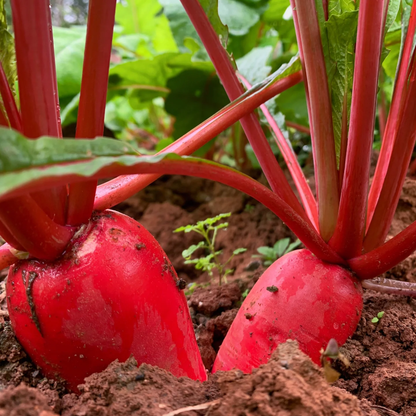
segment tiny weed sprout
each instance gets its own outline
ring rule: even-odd
[[[374,325],[375,324],[379,323],[382,317],[383,317],[385,312],[384,311],[380,311],[374,318],[373,317],[371,321]]]
[[[264,266],[269,266],[275,261],[279,258],[288,253],[292,251],[296,248],[301,244],[301,240],[297,240],[291,244],[289,238],[285,238],[276,242],[273,247],[263,246],[256,249],[259,254],[251,256],[254,257],[258,257],[262,259]]]
[[[177,228],[174,232],[186,232],[184,233],[194,232],[201,235],[204,239],[196,245],[192,245],[187,249],[182,252],[186,264],[194,264],[196,269],[208,272],[209,276],[213,276],[213,271],[216,270],[218,274],[219,282],[219,286],[225,280],[227,275],[233,272],[233,269],[226,268],[227,264],[237,255],[246,251],[246,248],[241,248],[235,249],[230,257],[223,263],[220,261],[219,257],[222,253],[222,250],[217,251],[215,248],[215,243],[218,231],[219,230],[226,230],[229,224],[226,222],[216,224],[220,221],[231,216],[231,213],[224,213],[212,218],[208,218],[203,221],[199,221],[193,225],[189,225]],[[204,249],[208,254],[205,256],[194,259],[190,257],[199,249]]]
[[[90,0],[81,83],[75,100],[78,106],[75,140],[63,140],[54,44],[51,22],[50,6],[47,0],[11,0],[14,39],[7,31],[5,13],[1,6],[0,125],[0,234],[7,243],[0,247],[0,267],[10,266],[5,293],[12,326],[23,347],[48,378],[63,378],[74,392],[88,374],[105,369],[114,359],[125,360],[132,353],[138,361],[160,366],[177,375],[204,381],[206,377],[183,290],[184,282],[179,280],[165,253],[142,225],[110,209],[165,174],[189,175],[216,181],[245,193],[278,215],[306,248],[287,252],[290,245],[280,242],[269,254],[284,254],[270,265],[247,295],[218,352],[212,371],[237,369],[248,372],[269,360],[277,345],[293,337],[314,362],[321,364],[321,351],[333,339],[340,346],[355,332],[363,308],[363,288],[416,297],[416,285],[379,277],[416,251],[416,221],[388,241],[388,234],[412,156],[416,137],[416,55],[414,44],[416,21],[416,2],[362,0],[345,2],[305,0],[290,0],[293,21],[299,52],[271,74],[264,72],[252,87],[227,50],[228,31],[218,15],[218,0],[180,0],[200,38],[184,56],[176,50],[156,55],[153,60],[139,60],[110,67],[116,0]],[[140,107],[143,96],[160,99],[167,107],[182,110],[181,94],[191,89],[194,101],[210,89],[210,84],[194,85],[199,67],[207,80],[217,80],[217,95],[222,97],[218,111],[195,127],[175,123],[175,139],[155,155],[142,155],[127,141],[103,138],[106,96],[124,89],[134,89],[129,97]],[[291,125],[311,134],[315,191],[311,189],[289,142],[268,104],[270,99],[300,85],[303,80],[309,126]],[[269,187],[229,166],[190,156],[239,120],[236,139],[244,132],[247,142],[235,140],[235,165],[243,164],[245,148],[261,168]],[[189,259],[211,273],[216,266],[221,280],[228,270],[218,262],[214,236],[225,224],[215,224],[229,214],[223,214],[179,231],[197,231],[205,240],[187,251],[186,258],[203,246],[211,252],[205,260]],[[370,182],[370,163],[374,137],[380,68],[388,60],[394,81],[390,110],[384,107],[378,118],[382,143],[374,175]],[[145,85],[144,91],[136,91],[144,82],[120,81],[128,63],[133,74],[144,67],[146,75],[155,72],[153,64],[163,61],[165,78],[157,85]],[[255,109],[259,108],[293,180],[289,181],[279,163]],[[393,60],[385,45],[402,45]],[[200,53],[208,55],[212,63],[198,59]],[[168,82],[182,76],[179,87]],[[97,186],[98,180],[114,178]]]

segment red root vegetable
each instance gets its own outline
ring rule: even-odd
[[[177,376],[185,376],[202,381],[206,380],[206,374],[198,349],[185,297],[175,271],[159,244],[143,226],[123,214],[108,210],[93,216],[89,223],[82,227],[70,243],[62,257],[54,262],[47,263],[36,260],[20,261],[10,268],[7,284],[7,299],[10,318],[17,337],[34,362],[41,368],[47,377],[65,379],[74,391],[87,375],[104,370],[115,358],[124,361],[132,354],[139,363],[144,362],[164,368]]]
[[[243,303],[219,351],[212,372],[220,370],[224,371],[237,368],[247,373],[268,361],[278,344],[290,339],[296,339],[302,351],[309,355],[315,363],[320,364],[320,350],[326,347],[332,337],[341,345],[353,334],[360,319],[363,304],[361,283],[343,267],[323,262],[305,249],[289,253],[272,264],[265,272],[252,289]]]

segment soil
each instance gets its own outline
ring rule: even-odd
[[[4,283],[7,270],[0,273],[0,394],[0,415],[38,416],[67,415],[81,416],[140,415],[183,415],[187,416],[258,415],[299,416],[308,415],[407,416],[416,415],[416,300],[365,291],[363,315],[355,333],[340,350],[350,361],[349,367],[337,361],[334,365],[341,375],[338,381],[331,385],[325,380],[324,372],[299,351],[295,342],[289,341],[278,348],[268,363],[248,375],[235,371],[210,375],[208,382],[202,383],[183,378],[176,378],[164,370],[144,364],[138,367],[132,356],[126,363],[113,362],[103,373],[90,375],[80,387],[81,395],[70,393],[63,384],[45,378],[28,357],[14,337],[5,304]],[[254,200],[225,186],[194,178],[172,177],[162,179],[115,208],[136,219],[155,236],[171,260],[179,276],[189,284],[185,289],[198,343],[205,366],[209,370],[244,297],[265,269],[261,259],[252,257],[259,246],[272,246],[278,239],[295,236],[280,220]],[[184,263],[182,250],[201,241],[195,233],[172,233],[175,228],[226,212],[232,212],[227,231],[218,231],[217,246],[226,260],[237,247],[244,247],[248,251],[233,258],[230,265],[235,271],[218,287],[218,276],[213,278]],[[391,231],[391,237],[416,219],[416,181],[407,178]],[[388,273],[388,277],[416,282],[416,254],[412,256]],[[376,325],[372,320],[382,310],[385,314]]]

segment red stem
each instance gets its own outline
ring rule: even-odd
[[[167,147],[162,151],[165,153],[176,153],[180,155],[190,155],[210,140],[239,120],[244,115],[251,112],[261,104],[294,85],[298,84],[302,79],[302,74],[297,72],[274,83],[262,90],[254,93],[250,92],[241,97],[228,105],[223,109]],[[161,176],[154,173],[154,175],[136,175],[122,176],[112,180],[102,185],[98,186],[95,200],[94,209],[101,211],[118,204],[139,191]]]
[[[250,177],[225,166],[196,159],[165,159],[158,162],[145,162],[146,157],[140,156],[125,156],[126,163],[128,157],[128,166],[121,165],[116,157],[112,163],[98,169],[87,179],[76,173],[65,174],[62,170],[58,178],[52,169],[51,176],[45,176],[38,180],[34,180],[1,196],[0,201],[5,199],[5,202],[0,202],[0,206],[7,203],[8,198],[17,196],[34,189],[43,189],[63,183],[71,183],[86,180],[103,178],[134,173],[178,174],[203,178],[219,182],[244,192],[260,202],[281,218],[284,222],[315,255],[324,261],[340,264],[345,264],[344,260],[337,255],[322,239],[309,221],[302,218],[284,201],[277,195]],[[88,161],[70,163],[72,172],[76,166],[76,172],[81,172],[83,167]],[[105,161],[112,160],[106,156]],[[63,167],[69,163],[59,164]]]
[[[303,54],[303,64],[306,71],[310,104],[311,127],[313,132],[314,148],[315,175],[317,179],[318,187],[317,193],[319,216],[319,224],[320,232],[325,241],[329,240],[334,231],[337,219],[339,194],[338,189],[338,179],[332,120],[332,112],[324,58],[317,15],[314,0],[296,0],[296,9],[299,33]]]
[[[404,94],[406,87],[408,76],[409,64],[412,52],[412,48],[416,25],[416,2],[413,1],[409,22],[406,38],[403,49],[402,57],[399,63],[397,79],[396,78],[393,97],[387,122],[380,152],[373,180],[368,197],[367,229],[371,221],[381,192],[381,191],[388,168],[401,117],[401,110],[404,100]]]
[[[14,248],[20,250],[24,250],[23,246],[21,246],[11,233],[9,231],[4,224],[0,221],[0,234],[2,238],[6,241]]]
[[[35,0],[28,2],[24,0],[12,0],[11,4],[12,8],[13,25],[15,33],[15,42],[21,113],[23,132],[27,137],[36,138],[45,135],[56,137],[61,137],[58,121],[56,99],[57,92],[56,87],[56,77],[53,56],[53,44],[51,43],[49,26],[50,16],[49,2],[45,0]],[[65,224],[66,186],[58,189],[49,191],[32,196],[50,217],[60,224]]]
[[[317,204],[314,196],[309,186],[297,159],[297,157],[292,148],[278,126],[275,120],[267,108],[265,104],[261,104],[260,108],[267,120],[275,136],[275,140],[279,148],[289,170],[293,179],[308,217],[317,230],[319,229]],[[239,76],[246,88],[250,89],[252,87],[247,80],[241,75]]]
[[[380,101],[378,105],[378,114],[379,128],[381,140],[383,140],[386,125],[387,113],[387,108],[386,97],[383,89],[381,89],[380,92]],[[380,77],[381,81],[382,81],[384,77],[383,75],[383,71],[380,72]]]
[[[21,116],[18,109],[12,92],[5,73],[3,66],[0,61],[0,92],[7,115],[10,122],[10,127],[22,133],[22,125]]]
[[[348,98],[347,91],[345,91],[343,103],[342,121],[341,130],[340,156],[339,173],[339,189],[342,189],[345,171],[346,155],[347,151],[348,135]]]
[[[415,221],[403,231],[379,247],[361,256],[348,260],[348,263],[352,270],[362,279],[371,279],[382,274],[395,266],[405,259],[416,250],[416,221]]]
[[[388,169],[374,214],[364,241],[364,248],[366,252],[375,248],[384,242],[391,224],[400,196],[402,187],[406,176],[415,143],[416,135],[416,57],[414,54],[412,65],[412,72],[409,84],[407,88],[407,92],[400,124],[394,145]]]
[[[180,0],[193,24],[212,61],[230,100],[235,100],[245,92],[237,77],[227,53],[221,44],[217,35],[198,0]],[[300,203],[297,199],[275,157],[269,145],[258,120],[254,114],[249,114],[241,119],[242,126],[257,158],[273,191],[275,192],[302,216],[306,216]]]
[[[307,134],[311,134],[310,128],[288,120],[285,121],[285,122],[287,126],[292,128],[300,132]]]
[[[18,259],[13,253],[13,247],[6,243],[7,244],[3,244],[0,248],[0,270],[2,270],[10,266],[15,263]]]
[[[103,134],[109,70],[116,5],[116,0],[90,0],[89,7],[86,44],[78,117],[77,123],[76,138],[94,138]],[[90,218],[93,208],[97,182],[93,181],[70,185],[69,192],[67,223],[71,225],[79,225],[84,223]]]
[[[345,258],[353,258],[361,253],[363,237],[365,231],[367,200],[369,181],[370,160],[374,131],[377,91],[381,49],[384,26],[384,3],[371,0],[361,0],[360,4],[357,37],[349,133],[345,168],[336,233],[330,243],[333,248]]]
[[[74,229],[72,229],[59,225],[49,218],[30,195],[25,195],[13,199],[0,202],[0,219],[6,226],[8,230],[22,247],[33,256],[42,260],[53,260],[61,254],[74,233]]]

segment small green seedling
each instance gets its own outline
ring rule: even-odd
[[[378,313],[376,317],[372,318],[371,322],[374,324],[380,323],[379,322],[384,315],[384,313],[386,312],[382,311]]]
[[[292,251],[296,248],[301,244],[300,240],[296,240],[296,241],[290,244],[290,238],[285,238],[276,242],[273,247],[263,246],[258,248],[257,250],[259,254],[252,256],[254,257],[258,257],[263,259],[264,266],[269,266],[275,261],[279,258],[288,253]]]
[[[221,285],[223,279],[229,274],[233,272],[233,269],[227,269],[226,266],[232,259],[236,255],[240,254],[246,251],[246,248],[239,248],[235,250],[225,263],[223,263],[219,260],[219,256],[222,252],[222,250],[217,251],[215,248],[215,242],[218,230],[223,229],[225,230],[228,226],[228,222],[217,224],[216,223],[226,218],[230,217],[231,213],[224,213],[212,218],[208,218],[203,221],[199,221],[195,224],[177,228],[174,232],[195,232],[203,236],[204,240],[195,245],[191,245],[188,249],[184,250],[182,254],[185,259],[185,264],[194,264],[196,269],[199,270],[206,271],[211,277],[213,274],[213,270],[217,270],[219,278],[219,285]],[[193,259],[191,258],[194,252],[201,248],[205,249],[208,253],[206,256]]]

